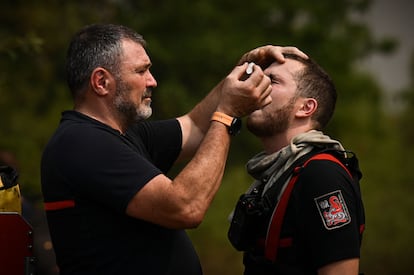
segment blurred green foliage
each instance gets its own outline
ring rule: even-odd
[[[396,48],[398,42],[390,38],[375,39],[366,25],[357,19],[370,8],[371,0],[325,0],[311,1],[301,0],[281,1],[259,0],[254,1],[206,0],[185,1],[145,0],[140,1],[124,0],[76,1],[40,0],[4,0],[0,5],[0,138],[0,149],[14,152],[20,164],[22,193],[36,202],[41,203],[39,172],[39,163],[42,150],[59,121],[62,110],[71,108],[72,103],[66,87],[63,68],[66,48],[72,34],[84,25],[97,22],[119,23],[132,27],[144,36],[148,43],[148,51],[154,64],[152,71],[160,84],[154,94],[154,119],[177,116],[186,112],[229,72],[244,52],[263,44],[293,45],[303,50],[320,63],[334,79],[339,92],[339,99],[335,116],[327,131],[330,135],[341,140],[347,148],[357,153],[364,173],[362,187],[367,215],[367,224],[361,263],[362,270],[367,274],[409,274],[414,268],[412,260],[414,237],[411,213],[414,203],[410,198],[413,187],[412,160],[414,131],[412,126],[414,101],[414,82],[400,95],[401,109],[397,113],[382,109],[384,97],[382,89],[372,76],[358,68],[358,61],[375,53],[388,54]],[[226,237],[228,225],[227,218],[239,195],[252,182],[243,169],[246,160],[260,150],[259,142],[245,131],[233,141],[233,143],[223,184],[202,225],[196,230],[189,231],[201,258],[206,274],[242,274],[241,254],[232,249]]]

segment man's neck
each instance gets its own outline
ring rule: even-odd
[[[120,132],[120,133],[124,133],[125,129],[124,128],[116,117],[108,110],[104,108],[99,110],[95,108],[85,108],[85,106],[75,106],[74,110],[75,110],[98,121],[99,121]]]
[[[265,152],[268,154],[271,154],[280,150],[290,144],[291,140],[296,136],[302,133],[308,132],[308,131],[312,130],[312,128],[306,125],[301,125],[303,126],[293,127],[289,128],[287,131],[273,135],[274,136],[262,137],[260,138]]]
[[[264,150],[267,154],[271,154],[278,151],[289,144],[291,138],[290,137],[287,133],[282,133],[272,136],[262,137],[261,140]]]

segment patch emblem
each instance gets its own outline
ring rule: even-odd
[[[340,190],[338,190],[333,192],[323,195],[314,199],[318,209],[318,211],[322,219],[324,225],[326,229],[330,230],[334,229],[339,228],[351,222],[351,218],[342,194]]]

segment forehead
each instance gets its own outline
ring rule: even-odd
[[[286,58],[284,63],[275,62],[265,69],[264,72],[267,75],[277,75],[284,78],[293,78],[294,75],[299,71],[304,68],[304,66],[301,62],[292,59]]]
[[[123,63],[144,64],[150,64],[151,62],[149,57],[147,53],[142,45],[136,42],[127,39],[122,41],[123,55],[122,53],[121,62]]]

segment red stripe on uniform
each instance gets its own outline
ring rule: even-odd
[[[45,202],[44,205],[45,210],[47,211],[54,210],[58,210],[68,208],[73,208],[75,205],[75,201],[73,200],[65,200],[63,201],[49,202]]]

